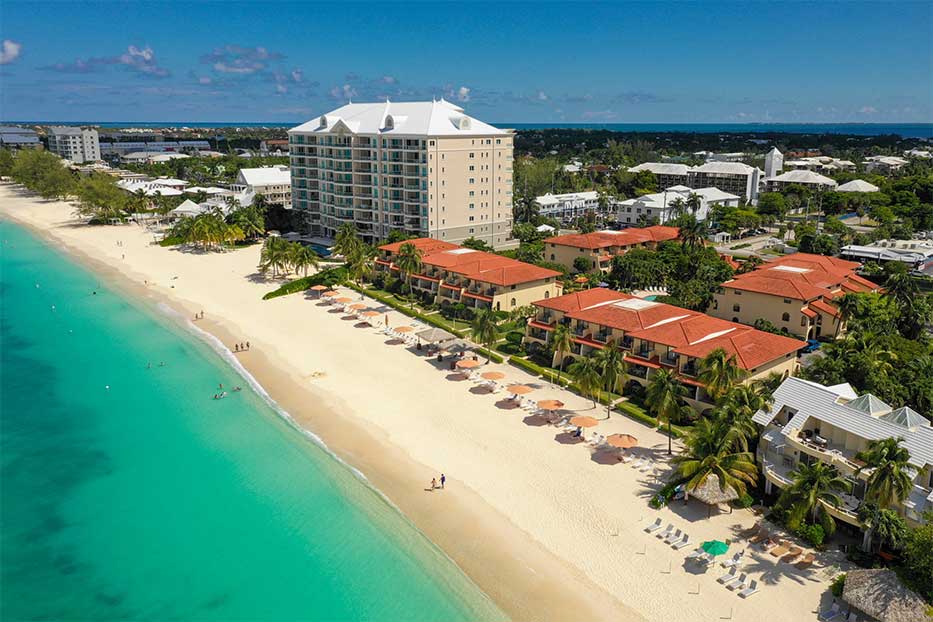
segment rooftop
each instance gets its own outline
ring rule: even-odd
[[[735,277],[722,285],[727,288],[749,291],[805,301],[813,300],[821,297],[832,298],[834,292],[844,289],[852,291],[873,291],[879,287],[854,273],[859,263],[826,256],[803,253],[794,253],[766,263],[752,271]]]
[[[634,172],[649,171],[655,174],[678,175],[687,176],[689,168],[686,164],[663,163],[647,162],[629,168],[627,172]]]
[[[580,233],[555,236],[545,239],[544,243],[587,249],[597,249],[629,246],[649,242],[657,242],[676,239],[680,231],[675,227],[670,227],[657,225],[644,228],[630,228],[619,231],[611,230],[600,231],[584,234]]]
[[[248,186],[285,185],[290,185],[291,181],[291,177],[290,170],[286,167],[268,166],[270,167],[250,168],[244,168],[239,170],[239,176]]]
[[[773,181],[787,183],[792,183],[827,186],[835,188],[838,184],[834,180],[809,170],[792,170],[772,178],[768,181]]]

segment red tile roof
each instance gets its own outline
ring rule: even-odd
[[[614,247],[622,247],[631,246],[647,242],[657,242],[676,239],[679,233],[679,228],[657,225],[644,228],[630,228],[619,231],[600,231],[584,234],[570,234],[551,237],[544,240],[545,243],[587,249],[600,249]]]
[[[760,293],[805,301],[821,297],[828,292],[825,288],[816,287],[790,278],[772,277],[759,275],[757,270],[746,274],[736,276],[733,280],[723,283],[721,287]]]
[[[836,317],[840,315],[839,311],[836,307],[821,299],[809,303],[809,306],[817,311]]]
[[[852,291],[870,291],[878,289],[878,286],[855,274],[854,270],[860,264],[831,257],[802,253],[795,253],[764,264],[752,272],[735,276],[733,280],[723,283],[724,287],[807,301],[822,297],[831,298],[834,292],[844,289]]]
[[[431,238],[416,238],[398,242],[392,243],[380,246],[379,250],[394,254],[399,252],[400,248],[405,244],[412,244],[426,255],[435,252],[460,248],[455,244]]]
[[[626,335],[669,346],[676,352],[693,357],[700,358],[719,348],[735,356],[740,367],[749,370],[795,352],[805,346],[805,342],[757,330],[753,328],[671,305],[638,299],[628,294],[601,288],[578,292],[535,302],[536,306],[563,311],[569,318],[622,330]]]

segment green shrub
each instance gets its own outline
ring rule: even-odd
[[[676,490],[677,484],[672,482],[664,485],[658,492],[649,502],[649,506],[655,509],[659,509],[667,505],[673,497]]]
[[[843,593],[845,580],[846,580],[846,573],[842,573],[835,577],[832,582],[830,588],[834,597],[841,598]]]
[[[504,363],[504,358],[496,353],[492,352],[485,348],[482,347],[478,347],[474,349],[478,354],[484,357],[489,358],[494,362],[499,363]]]
[[[733,501],[734,506],[740,508],[746,508],[750,507],[754,504],[754,500],[748,493],[743,493],[739,498]]]
[[[167,247],[179,245],[184,243],[184,239],[180,236],[171,236],[167,236],[159,241],[159,245],[163,247]]]
[[[295,279],[268,293],[263,296],[263,300],[268,300],[285,295],[304,291],[313,286],[321,284],[329,287],[345,281],[347,277],[346,269],[342,267],[331,268],[306,277]]]
[[[465,332],[454,328],[446,322],[435,317],[423,314],[416,310],[412,309],[408,303],[384,292],[365,288],[361,289],[356,284],[351,282],[347,286],[364,294],[408,316],[419,320],[425,323],[445,330],[459,337],[463,337]]]

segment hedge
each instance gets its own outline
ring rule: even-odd
[[[332,286],[345,280],[346,276],[346,271],[342,266],[321,271],[313,275],[295,279],[268,293],[263,296],[263,300],[267,300],[294,293],[302,292],[315,285],[321,284]]]
[[[488,358],[497,363],[504,363],[504,358],[495,352],[491,352],[487,349],[482,347],[478,347],[473,350],[482,356]]]
[[[419,320],[427,324],[446,330],[459,337],[463,338],[463,332],[450,326],[449,324],[432,316],[425,315],[411,308],[403,302],[398,300],[392,296],[379,291],[360,287],[353,283],[349,283],[348,286],[353,289],[373,298],[394,309],[408,316]]]

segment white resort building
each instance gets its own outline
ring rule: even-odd
[[[718,205],[738,206],[741,199],[738,195],[727,193],[713,187],[693,189],[680,185],[667,188],[662,192],[649,194],[617,203],[614,209],[618,224],[625,226],[636,225],[641,217],[653,224],[664,224],[676,218],[683,213],[693,213],[697,220],[702,221],[707,219],[711,208]],[[694,208],[690,207],[694,195],[696,203]]]
[[[235,183],[230,186],[234,192],[250,195],[263,195],[267,203],[288,207],[292,207],[291,196],[291,174],[289,168],[283,165],[255,168],[248,168],[240,169]]]
[[[332,239],[343,223],[353,223],[367,243],[384,239],[393,230],[454,243],[475,237],[498,248],[509,243],[512,224],[513,134],[468,116],[463,109],[444,100],[427,102],[348,104],[289,130],[293,208],[308,212],[311,234]]]
[[[597,191],[586,191],[573,193],[555,194],[547,193],[541,196],[536,197],[535,202],[538,207],[538,213],[542,216],[559,220],[565,223],[570,223],[575,219],[588,213],[596,213],[599,209],[599,196]]]
[[[689,185],[689,167],[685,164],[668,163],[646,162],[629,168],[627,172],[634,173],[649,171],[655,175],[659,188],[665,188],[678,185]]]
[[[766,478],[765,489],[769,493],[787,486],[792,482],[791,471],[800,463],[822,462],[836,467],[841,475],[853,483],[853,493],[841,495],[844,503],[838,507],[826,505],[827,511],[837,519],[857,527],[860,523],[857,516],[858,509],[864,499],[868,472],[855,473],[863,464],[855,455],[867,448],[870,441],[897,437],[910,454],[910,463],[913,468],[913,487],[906,499],[894,509],[914,525],[921,523],[923,511],[933,508],[933,430],[928,420],[908,407],[894,409],[871,394],[857,395],[849,384],[842,384],[829,387],[794,377],[784,380],[773,396],[773,405],[767,410],[759,410],[752,419],[762,429],[757,458]]]
[[[871,156],[865,158],[863,162],[866,172],[875,172],[887,174],[896,173],[909,163],[909,160],[895,156]]]
[[[65,126],[49,128],[48,139],[49,150],[63,158],[77,164],[101,160],[99,137],[96,129],[88,127],[79,127]]]
[[[836,181],[832,179],[808,170],[792,170],[787,172],[766,180],[766,184],[769,191],[779,191],[791,185],[800,185],[812,188],[818,191],[825,190],[834,190],[838,185]]]

